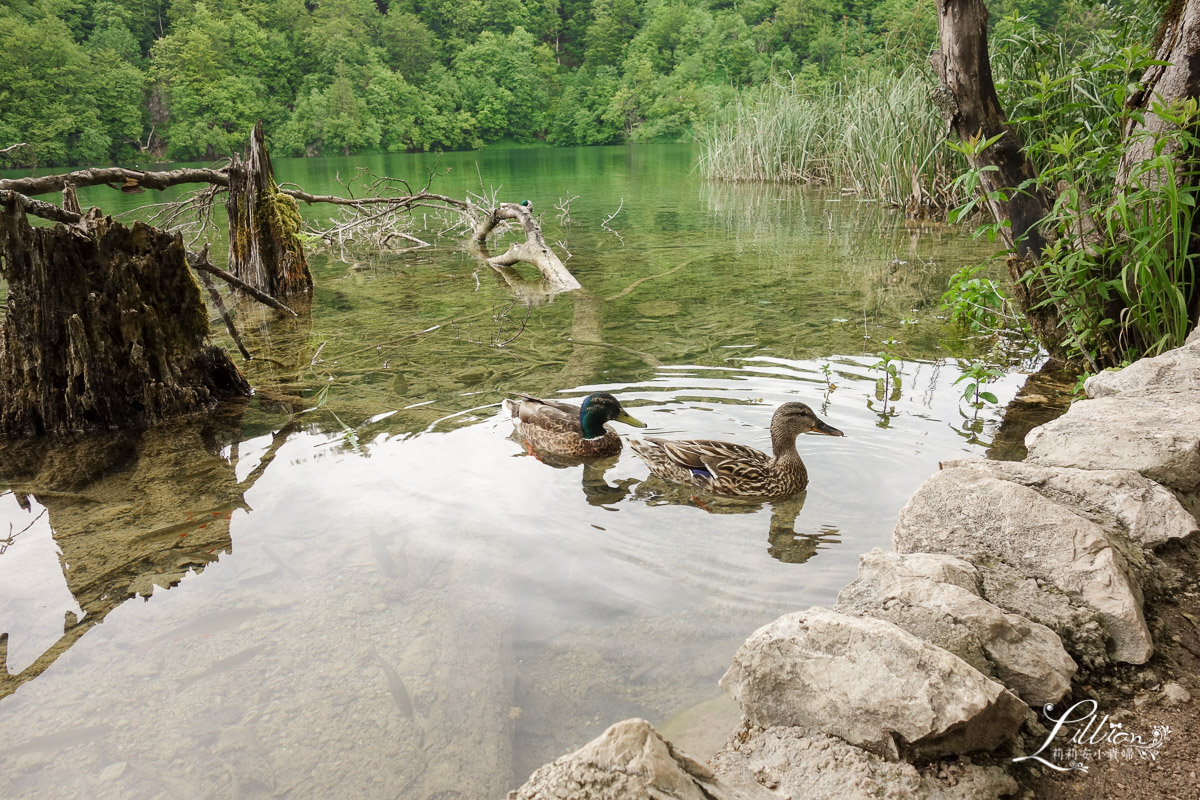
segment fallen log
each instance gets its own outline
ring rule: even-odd
[[[547,281],[560,290],[572,290],[581,288],[580,284],[546,243],[539,224],[532,214],[532,208],[527,201],[523,204],[509,203],[500,203],[495,208],[480,214],[471,241],[473,245],[482,249],[486,243],[487,236],[504,220],[515,220],[520,223],[526,235],[525,241],[513,243],[506,252],[500,255],[486,258],[487,263],[494,267],[509,267],[520,262],[532,263]]]

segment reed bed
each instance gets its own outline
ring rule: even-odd
[[[910,211],[943,211],[961,202],[952,183],[966,166],[960,155],[943,146],[945,125],[928,95],[933,85],[931,76],[915,67],[898,73],[870,72],[814,87],[801,85],[795,79],[776,82],[742,94],[722,119],[699,132],[701,172],[707,177],[720,180],[823,183],[869,198],[910,207]]]

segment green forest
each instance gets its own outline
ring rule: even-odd
[[[368,0],[10,0],[0,7],[0,50],[7,58],[0,80],[0,147],[24,141],[31,146],[9,154],[7,166],[214,159],[241,149],[254,120],[264,119],[275,153],[295,156],[476,148],[499,142],[582,145],[685,140],[735,102],[743,89],[792,78],[816,84],[872,67],[898,71],[925,62],[937,36],[934,0]],[[1100,7],[1086,0],[1010,0],[992,4],[993,19],[1015,9],[1044,29],[1081,33],[1093,26]]]

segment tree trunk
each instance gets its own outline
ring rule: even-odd
[[[229,183],[228,213],[230,242],[229,255],[230,271],[251,286],[276,298],[312,289],[313,282],[298,234],[301,228],[301,219],[296,201],[277,187],[260,120],[253,129],[245,161],[236,156],[228,169]]]
[[[1129,107],[1145,111],[1142,124],[1131,119],[1125,137],[1125,144],[1116,179],[1119,191],[1129,187],[1137,174],[1143,182],[1164,179],[1158,172],[1147,173],[1139,167],[1155,156],[1155,146],[1162,136],[1179,127],[1155,111],[1155,106],[1172,107],[1200,97],[1200,0],[1186,0],[1170,5],[1160,31],[1162,36],[1155,58],[1165,64],[1150,67],[1140,78],[1141,90],[1128,100]],[[1193,328],[1200,315],[1200,282],[1193,262],[1184,277],[1187,287],[1182,285]],[[1177,177],[1196,169],[1197,154],[1193,152],[1179,153],[1168,151],[1180,163],[1186,164],[1189,168],[1176,170]],[[1200,251],[1200,214],[1195,214],[1187,251],[1193,253]]]
[[[30,227],[16,196],[9,193],[0,212],[0,272],[9,284],[8,312],[0,337],[0,434],[33,434],[143,425],[204,409],[221,399],[249,395],[248,383],[222,350],[207,342],[208,318],[199,289],[186,264],[182,239],[137,222],[131,228],[95,215],[86,216],[80,226]]]
[[[973,168],[995,167],[981,174],[981,190],[996,221],[1011,223],[1002,232],[1007,244],[1016,253],[1008,262],[1016,299],[1037,337],[1053,351],[1060,349],[1064,334],[1053,306],[1039,306],[1047,298],[1041,286],[1028,284],[1021,280],[1038,262],[1047,242],[1038,226],[1052,205],[1043,192],[1030,188],[1016,189],[1037,176],[1033,166],[1025,156],[1020,138],[1006,122],[994,85],[987,44],[988,11],[982,0],[937,0],[940,50],[932,56],[933,66],[941,82],[934,98],[949,126],[961,140],[987,140],[999,135],[1000,139],[971,158]]]

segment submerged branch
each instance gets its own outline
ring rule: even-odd
[[[199,254],[188,252],[186,257],[189,265],[194,269],[205,271],[223,280],[248,294],[261,302],[294,318],[298,318],[298,314],[287,306],[263,292],[256,289],[230,273],[217,267],[209,262],[204,254]]]

